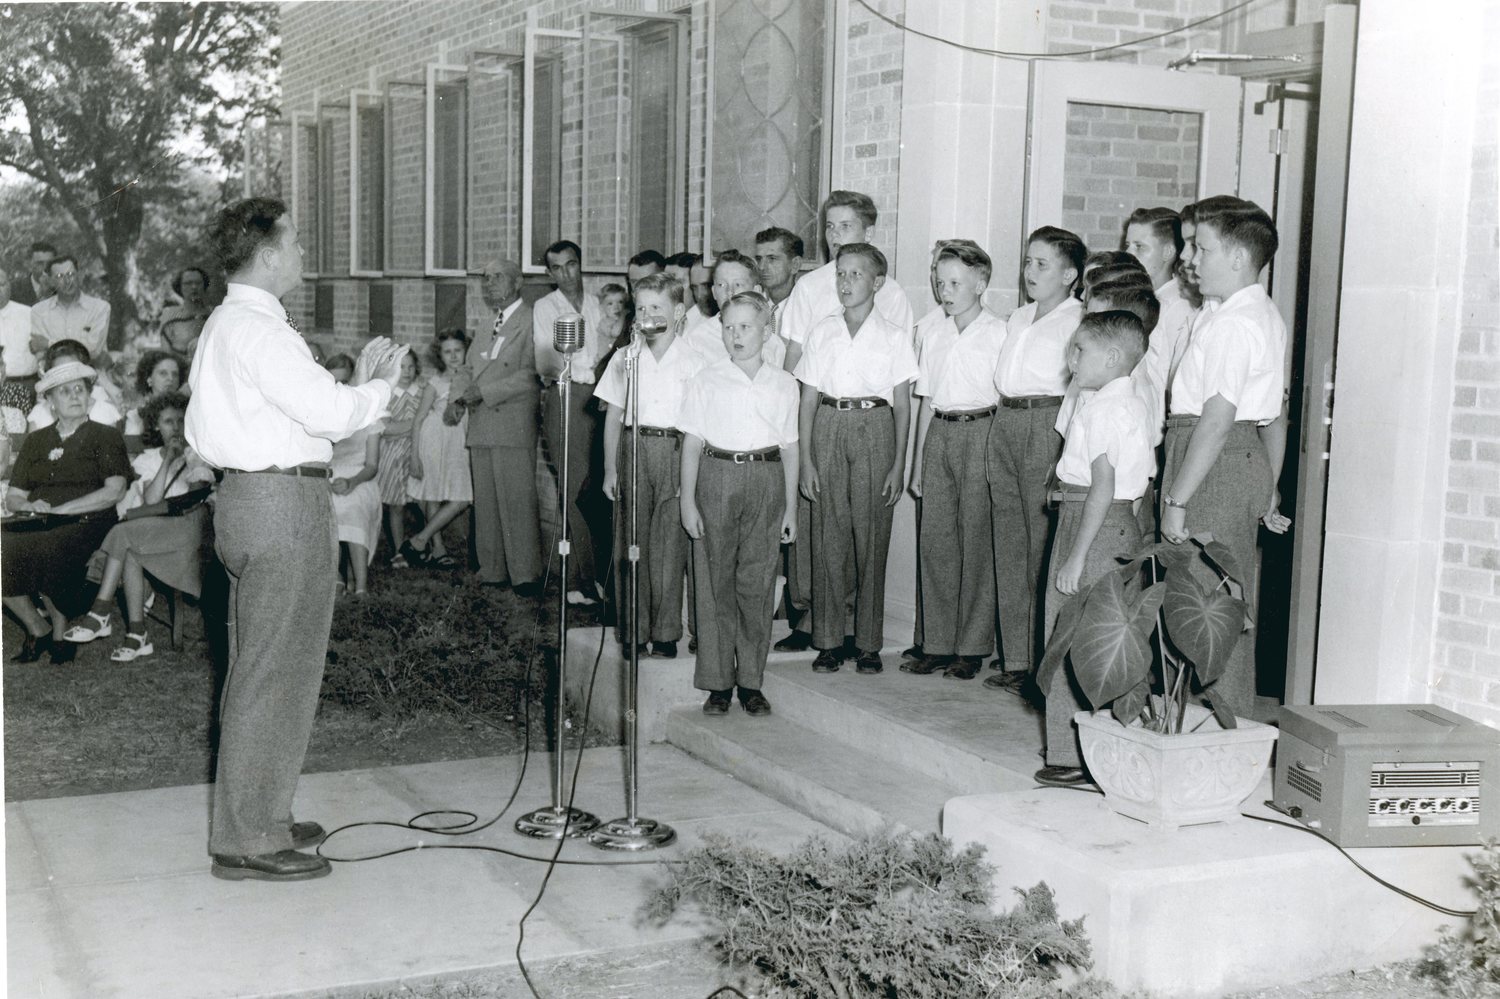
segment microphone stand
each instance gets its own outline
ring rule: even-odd
[[[574,356],[571,351],[563,354],[564,365],[558,384],[561,409],[561,455],[557,457],[559,469],[560,516],[558,550],[559,556],[557,684],[554,734],[555,744],[552,759],[552,805],[524,814],[515,821],[515,831],[533,838],[559,839],[580,837],[599,825],[599,819],[590,813],[571,807],[564,795],[566,716],[567,603],[566,598],[570,548],[568,508],[570,405],[571,370]]]
[[[637,323],[635,336],[625,355],[627,391],[625,414],[630,417],[630,468],[628,480],[629,511],[627,538],[627,559],[629,566],[626,594],[628,644],[625,724],[626,766],[626,815],[603,824],[589,833],[589,842],[602,849],[629,852],[652,850],[675,841],[675,832],[669,825],[637,815],[639,775],[638,690],[639,668],[639,602],[638,487],[640,438],[639,373],[640,352],[644,347]]]

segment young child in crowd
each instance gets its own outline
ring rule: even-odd
[[[628,309],[629,296],[625,287],[617,283],[610,283],[603,286],[599,292],[601,324],[599,341],[614,343],[624,331],[624,323]]]
[[[910,382],[919,374],[909,326],[892,324],[876,308],[876,294],[886,282],[887,263],[883,254],[868,243],[843,243],[836,257],[836,281],[843,314],[821,318],[807,334],[794,373],[802,384],[799,423],[802,446],[800,488],[812,504],[813,586],[813,644],[820,650],[812,669],[834,673],[852,650],[858,673],[880,673],[886,565],[894,506],[905,489],[905,458],[910,412]],[[854,610],[853,649],[845,640],[844,626],[851,599]]]
[[[1061,441],[1052,428],[1068,383],[1066,349],[1082,315],[1082,304],[1072,296],[1084,269],[1087,252],[1083,242],[1071,232],[1047,225],[1033,232],[1028,239],[1023,276],[1029,303],[1012,312],[994,377],[1001,404],[990,426],[986,472],[991,495],[997,604],[1004,671],[985,680],[987,686],[1018,691],[1031,669],[1035,652],[1036,593],[1048,537],[1047,486],[1061,452]]]
[[[771,706],[760,689],[769,646],[780,542],[790,542],[795,535],[798,464],[798,391],[796,379],[763,356],[773,306],[760,292],[744,291],[719,301],[723,345],[729,356],[707,366],[689,382],[677,422],[684,435],[681,463],[681,521],[693,544],[698,652],[693,686],[710,692],[702,710],[711,716],[726,713],[737,686],[741,706],[751,717],[771,714]]]
[[[628,572],[637,572],[637,639],[642,651],[673,659],[683,632],[684,577],[687,570],[688,538],[683,529],[679,505],[681,431],[677,424],[687,383],[704,367],[703,357],[689,346],[680,333],[685,312],[683,284],[665,273],[645,276],[635,283],[636,322],[641,329],[640,343],[615,352],[594,394],[606,405],[603,492],[615,505],[616,570],[619,641],[628,648],[631,638],[626,600]],[[638,437],[640,462],[637,480],[639,496],[630,495],[631,442],[625,431]],[[632,355],[639,364],[639,399],[632,399],[625,366]],[[630,518],[635,517],[640,560],[633,566],[627,560]]]
[[[473,488],[466,443],[467,413],[451,392],[453,381],[465,364],[469,339],[467,332],[459,327],[439,331],[427,353],[434,373],[427,381],[413,417],[412,444],[409,460],[408,494],[422,505],[427,520],[421,531],[409,538],[400,551],[409,564],[453,568],[458,562],[448,554],[440,532],[473,502]]]
[[[936,254],[936,293],[945,316],[924,329],[919,347],[919,373],[914,392],[919,398],[912,490],[923,502],[919,531],[923,653],[902,663],[901,670],[925,675],[941,668],[959,678],[974,678],[995,643],[994,622],[995,589],[989,494],[985,471],[988,433],[999,399],[993,375],[1006,334],[1005,322],[983,307],[982,297],[992,274],[991,259],[978,245],[968,240],[946,240]]]
[[[409,564],[401,553],[405,540],[405,508],[411,499],[408,489],[414,420],[421,396],[421,386],[416,383],[418,364],[415,356],[409,352],[402,357],[400,379],[393,391],[380,436],[377,479],[393,556],[390,561],[391,568],[404,568]]]
[[[1258,524],[1280,534],[1290,523],[1280,512],[1277,488],[1285,447],[1285,325],[1259,280],[1260,271],[1276,252],[1278,240],[1273,220],[1253,202],[1217,195],[1195,205],[1195,251],[1190,259],[1204,302],[1173,382],[1166,436],[1161,521],[1163,539],[1177,544],[1205,531],[1228,548],[1236,560],[1253,630],[1238,639],[1226,672],[1209,691],[1211,698],[1241,717],[1251,717],[1255,694],[1254,631],[1258,585],[1255,557]],[[1193,561],[1194,572],[1208,577],[1209,570]]]
[[[1066,427],[1064,448],[1057,467],[1059,513],[1044,597],[1046,638],[1064,601],[1118,566],[1115,558],[1132,554],[1141,548],[1141,533],[1134,508],[1146,491],[1154,468],[1150,417],[1135,388],[1131,374],[1146,352],[1146,334],[1140,320],[1132,313],[1118,310],[1085,315],[1071,338],[1067,358],[1073,382],[1087,394]],[[1046,686],[1046,766],[1034,775],[1039,783],[1069,787],[1086,781],[1071,721],[1074,713],[1089,707],[1064,666],[1053,673]]]
[[[338,593],[352,592],[355,597],[361,598],[368,594],[368,568],[380,535],[381,505],[379,489],[376,483],[381,427],[377,424],[334,442],[330,466],[331,478],[329,485],[334,516],[341,552],[340,564],[348,574],[337,583]],[[329,357],[325,365],[339,383],[347,383],[354,373],[355,363],[347,354],[336,354]]]

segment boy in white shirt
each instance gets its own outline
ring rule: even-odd
[[[1159,320],[1154,330],[1148,329],[1148,346],[1146,358],[1155,383],[1168,387],[1185,348],[1197,309],[1180,289],[1177,272],[1184,246],[1181,218],[1177,212],[1165,207],[1135,209],[1125,223],[1124,248],[1139,260],[1149,275],[1160,312]]]
[[[1191,262],[1204,302],[1172,385],[1165,443],[1161,528],[1163,540],[1182,544],[1193,534],[1209,533],[1233,553],[1253,630],[1239,638],[1226,671],[1208,692],[1211,698],[1241,717],[1251,717],[1255,696],[1254,633],[1258,587],[1255,552],[1259,524],[1278,534],[1291,524],[1280,512],[1277,487],[1285,449],[1285,371],[1286,330],[1279,312],[1259,282],[1260,271],[1276,252],[1278,240],[1274,222],[1255,203],[1219,195],[1196,204],[1196,249]],[[1193,571],[1208,580],[1209,570],[1194,559]]]
[[[683,630],[682,613],[689,544],[678,511],[680,431],[677,420],[687,384],[704,366],[704,360],[679,336],[684,314],[684,287],[665,273],[646,276],[635,284],[636,323],[642,344],[625,346],[612,357],[595,394],[605,405],[603,492],[616,504],[615,537],[619,640],[628,647],[630,631],[625,601],[627,574],[632,568],[627,560],[628,524],[637,515],[638,576],[637,636],[644,652],[649,639],[651,653],[668,658],[675,658]],[[639,436],[640,466],[638,476],[639,497],[629,496],[631,444],[626,432]],[[639,360],[639,400],[631,399],[625,366],[633,351]]]
[[[909,427],[910,383],[919,373],[909,326],[895,326],[875,309],[876,292],[886,283],[886,259],[878,249],[866,243],[842,244],[836,259],[837,286],[844,314],[823,318],[807,335],[794,373],[802,384],[799,431],[803,443],[800,488],[812,504],[813,588],[813,645],[821,650],[812,667],[817,672],[834,672],[847,656],[844,628],[851,596],[854,610],[854,649],[859,673],[872,674],[882,671],[884,585],[893,509],[905,487],[905,451]]]
[[[1081,322],[1069,343],[1068,362],[1073,381],[1084,392],[1066,429],[1064,447],[1056,469],[1061,489],[1053,496],[1060,507],[1044,597],[1044,641],[1065,601],[1117,567],[1117,557],[1134,555],[1143,541],[1134,508],[1145,494],[1154,470],[1151,416],[1131,377],[1145,353],[1147,337],[1140,319],[1131,312],[1116,310],[1089,314]],[[1072,725],[1073,713],[1089,708],[1065,666],[1037,680],[1046,696],[1046,766],[1034,775],[1038,783],[1069,787],[1086,781]]]
[[[681,518],[693,546],[698,653],[693,685],[710,693],[702,709],[709,715],[724,715],[737,686],[742,708],[753,717],[771,714],[771,706],[760,689],[769,646],[780,542],[790,542],[795,535],[798,464],[798,390],[795,378],[762,356],[773,307],[762,294],[750,290],[720,301],[723,344],[728,356],[705,367],[689,384],[678,422],[685,436],[681,462]]]
[[[923,654],[902,663],[902,671],[926,675],[940,669],[952,678],[973,679],[994,646],[994,575],[989,493],[985,472],[989,430],[1000,398],[992,377],[1006,334],[1005,322],[982,306],[982,296],[992,274],[991,258],[972,240],[948,240],[937,253],[935,286],[944,316],[924,329],[919,348],[919,372],[914,393],[920,398],[913,465],[912,493],[923,503],[919,532]]]

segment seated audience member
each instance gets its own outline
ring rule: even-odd
[[[173,279],[172,290],[179,298],[179,303],[168,305],[162,311],[159,325],[162,342],[171,350],[184,357],[191,358],[204,324],[212,310],[206,301],[209,280],[206,272],[196,267],[188,267],[179,272]]]
[[[124,433],[127,437],[144,435],[142,411],[149,401],[162,394],[176,392],[184,382],[186,373],[180,356],[169,351],[159,350],[147,350],[136,365],[134,387],[141,404],[128,410],[126,414]]]
[[[3,581],[3,602],[26,629],[26,637],[13,662],[35,662],[50,651],[54,663],[71,661],[75,647],[61,643],[69,612],[81,611],[87,603],[84,588],[86,564],[116,521],[115,506],[125,494],[131,470],[120,431],[88,420],[89,400],[95,373],[87,364],[70,360],[51,366],[36,386],[56,416],[55,422],[30,434],[23,444],[11,476],[5,505],[11,516],[6,525],[0,571]],[[35,601],[39,596],[48,615],[39,614]]]
[[[29,270],[16,275],[12,287],[12,291],[15,301],[29,307],[51,296],[54,292],[51,280],[48,276],[48,266],[57,254],[56,247],[45,241],[32,242],[29,248]]]
[[[48,346],[66,338],[81,342],[92,355],[98,356],[105,348],[110,322],[111,308],[108,302],[83,293],[82,280],[76,260],[67,254],[54,258],[48,265],[48,273],[55,288],[54,295],[35,304],[32,309],[32,352],[41,354]]]
[[[329,486],[336,529],[340,547],[340,566],[347,569],[347,591],[360,598],[368,594],[368,568],[380,535],[381,501],[379,488],[375,481],[378,471],[381,422],[334,442],[330,468],[331,478]],[[354,373],[355,361],[347,354],[335,354],[328,359],[326,366],[339,384],[347,384]],[[342,577],[336,585],[340,596],[346,591],[346,582]]]
[[[3,354],[4,389],[0,391],[0,403],[27,412],[35,405],[35,384],[37,372],[37,360],[30,347],[30,306],[11,299],[11,282],[9,276],[0,269],[0,350]]]
[[[142,408],[143,441],[148,447],[131,462],[136,476],[116,510],[124,519],[112,527],[101,545],[107,559],[99,590],[91,609],[61,637],[69,643],[87,643],[113,634],[112,614],[117,588],[124,583],[128,626],[123,641],[109,656],[113,662],[128,662],[155,653],[145,626],[146,574],[179,591],[197,598],[201,592],[203,528],[209,514],[201,502],[179,511],[169,501],[214,484],[214,472],[187,446],[182,430],[188,397],[174,390],[154,394]]]
[[[118,427],[124,418],[119,407],[111,397],[110,393],[99,382],[100,376],[97,368],[90,368],[94,373],[91,377],[90,403],[88,417],[91,421],[112,427]],[[74,340],[61,340],[48,347],[42,361],[42,368],[46,371],[59,364],[71,362],[89,365],[91,361],[90,353],[84,345]],[[54,421],[53,409],[47,399],[40,392],[37,404],[27,416],[28,428],[33,431],[51,425]]]

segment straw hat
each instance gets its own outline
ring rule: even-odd
[[[51,389],[70,382],[82,379],[95,380],[98,372],[92,367],[79,361],[67,361],[60,364],[55,365],[44,373],[38,381],[35,387],[36,394],[43,395]]]

